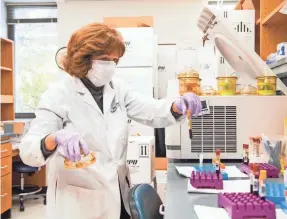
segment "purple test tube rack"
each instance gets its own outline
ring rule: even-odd
[[[223,181],[221,172],[217,177],[217,173],[213,172],[204,172],[192,171],[190,179],[190,183],[193,187],[197,188],[216,189],[220,190],[223,189]]]
[[[275,219],[276,219],[276,210],[275,212],[276,207],[275,204],[267,200],[265,201],[261,200],[260,197],[257,196],[251,193],[226,193],[222,194],[218,194],[218,206],[225,209],[230,217],[232,219],[258,218]]]

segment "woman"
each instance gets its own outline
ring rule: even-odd
[[[49,166],[47,202],[48,219],[120,219],[129,218],[128,194],[130,187],[129,169],[126,163],[128,132],[127,122],[128,118],[155,128],[159,128],[174,124],[185,118],[186,111],[190,110],[194,116],[201,112],[201,103],[198,97],[191,93],[185,95],[180,99],[172,101],[148,99],[141,97],[138,93],[126,90],[125,87],[113,81],[112,78],[115,73],[115,67],[119,60],[123,56],[125,49],[124,43],[119,33],[114,29],[102,24],[94,23],[77,30],[71,37],[67,48],[67,53],[63,60],[63,68],[71,77],[49,89],[43,96],[35,113],[36,117],[31,124],[31,128],[20,144],[20,156],[25,163],[32,166],[43,166],[49,162]],[[65,157],[71,161],[79,161],[81,149],[86,155],[90,150],[95,152],[97,160],[95,164],[83,169],[65,169],[64,164]]]

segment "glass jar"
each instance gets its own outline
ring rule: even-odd
[[[65,168],[70,169],[84,168],[89,166],[95,163],[96,161],[96,157],[95,152],[90,151],[88,155],[81,154],[81,160],[77,162],[73,162],[67,159],[64,160],[64,164]]]
[[[198,72],[192,69],[188,70],[178,74],[179,86],[179,93],[181,96],[185,93],[190,92],[192,92],[198,95],[200,95],[200,80]]]
[[[276,95],[277,77],[275,76],[263,76],[261,77],[257,77],[257,91],[258,95],[266,96],[275,95]]]
[[[220,96],[225,96],[236,95],[236,83],[238,78],[235,76],[228,76],[224,77],[217,77],[217,81],[218,93]]]

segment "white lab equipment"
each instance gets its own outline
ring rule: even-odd
[[[193,118],[193,138],[191,141],[188,134],[188,121],[166,128],[167,157],[177,159],[197,159],[199,153],[204,153],[205,158],[213,158],[215,149],[221,149],[221,159],[241,159],[242,151],[242,145],[249,142],[249,136],[256,136],[261,133],[265,133],[269,135],[277,135],[283,134],[283,123],[287,110],[287,96],[201,96],[201,100],[208,100],[210,110],[210,114],[201,117]],[[240,43],[233,31],[229,30],[209,9],[205,7],[202,12],[197,25],[207,38],[212,41],[224,57],[234,69],[237,72],[244,76],[245,84],[255,84],[257,76],[263,76],[264,69],[267,75],[273,76],[274,74],[256,53],[245,45]],[[168,92],[168,98],[174,98],[179,96],[178,80],[169,81]],[[287,95],[287,88],[278,78],[277,83],[277,88]]]
[[[228,10],[218,9],[213,12],[219,20],[236,35],[239,42],[243,43],[251,49],[254,50],[255,48],[255,10]],[[225,59],[218,49],[216,49],[216,66],[215,68],[217,76],[226,76],[232,74],[234,70]]]
[[[128,167],[129,165],[131,180],[131,184],[136,185],[134,184],[146,183],[150,184],[154,178],[155,176],[154,164],[155,152],[155,141],[154,136],[130,136],[128,142],[127,161]]]

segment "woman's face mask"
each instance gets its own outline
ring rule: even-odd
[[[92,67],[88,72],[86,77],[96,86],[99,87],[103,86],[109,83],[114,75],[115,73],[115,68],[116,64],[114,61],[110,61],[94,60],[92,64]]]

